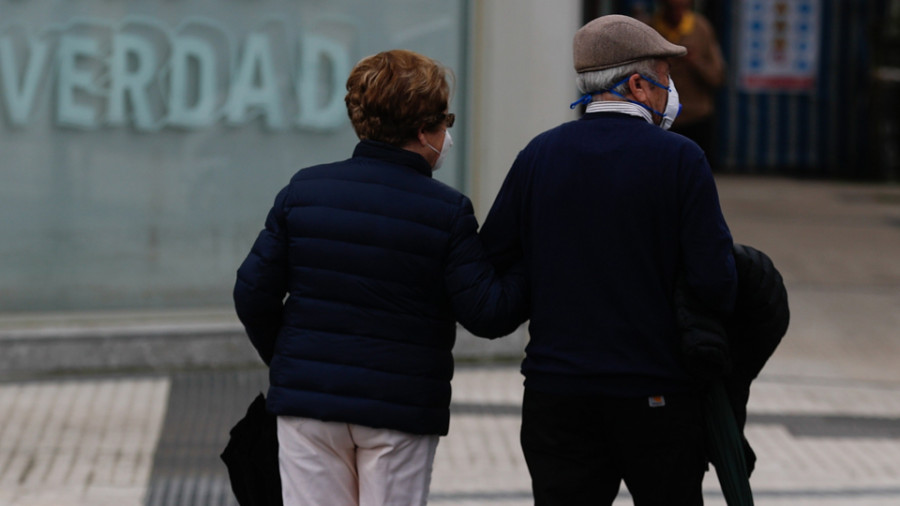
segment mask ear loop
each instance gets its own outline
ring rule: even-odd
[[[570,109],[574,109],[578,106],[584,104],[588,104],[592,101],[593,97],[593,93],[587,93],[582,95],[579,99],[569,105]]]
[[[575,109],[579,105],[586,105],[592,102],[593,98],[593,95],[600,93],[609,92],[621,97],[621,98],[625,98],[612,90],[628,80],[628,78],[626,78],[612,85],[611,89],[589,92],[583,95],[577,100],[570,104],[570,109]]]
[[[666,117],[666,113],[658,111],[647,105],[637,101],[626,98],[625,96],[617,92],[613,89],[610,89],[609,92],[627,101],[642,107],[654,114],[655,114],[661,117]],[[641,73],[641,77],[651,83],[670,92],[672,91],[669,87],[664,86],[657,82],[644,76]],[[627,78],[613,86],[613,88],[618,87],[622,83],[628,80]]]
[[[641,74],[641,77],[646,80],[652,84],[656,85],[656,86],[671,92],[671,88],[667,86],[665,86],[658,82],[648,77]]]
[[[590,92],[583,95],[577,100],[570,104],[570,109],[574,109],[579,105],[592,103],[593,95],[597,93],[609,92],[629,102],[636,104],[661,117],[666,117],[666,112],[660,112],[642,103],[627,98],[623,95],[615,90],[615,88],[628,81],[630,77],[626,77],[613,85],[609,89],[596,92]],[[671,88],[663,85],[641,74],[640,75],[641,77],[654,85],[671,92]]]

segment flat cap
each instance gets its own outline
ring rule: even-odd
[[[669,42],[650,26],[634,18],[622,15],[607,15],[595,19],[585,25],[575,33],[573,43],[575,71],[579,73],[606,69],[646,59],[684,56],[687,52],[686,48]]]

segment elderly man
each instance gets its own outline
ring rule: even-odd
[[[731,235],[721,212],[715,183],[704,154],[692,140],[666,131],[679,111],[678,95],[669,74],[669,59],[684,55],[686,50],[663,39],[655,30],[632,18],[613,15],[596,19],[580,29],[574,37],[574,63],[586,115],[538,135],[517,155],[480,234],[493,259],[502,267],[524,258],[531,291],[530,339],[522,366],[525,382],[521,442],[531,476],[536,505],[612,504],[623,479],[637,505],[702,505],[701,483],[706,467],[702,433],[701,398],[704,381],[692,371],[683,355],[673,299],[678,278],[714,314],[725,316],[733,309],[736,280]]]

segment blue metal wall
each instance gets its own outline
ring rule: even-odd
[[[819,65],[815,88],[807,93],[773,91],[750,93],[740,89],[737,78],[740,26],[740,2],[720,2],[715,23],[731,75],[718,100],[718,158],[713,165],[728,172],[757,172],[798,176],[855,178],[878,178],[882,171],[872,161],[873,141],[871,134],[871,64],[878,17],[884,13],[885,0],[821,0],[821,10]]]

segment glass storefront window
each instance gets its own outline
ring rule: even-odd
[[[406,48],[434,57],[456,73],[454,110],[464,102],[466,1],[433,0],[342,1],[208,0],[114,2],[91,0],[46,3],[33,0],[0,0],[0,205],[0,312],[193,307],[228,305],[235,271],[252,243],[277,192],[295,171],[309,165],[349,157],[356,142],[343,103],[347,73],[360,58],[390,48]],[[454,186],[463,186],[463,149],[450,156],[437,177]],[[453,134],[464,139],[465,119],[461,113]]]

